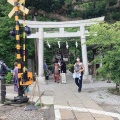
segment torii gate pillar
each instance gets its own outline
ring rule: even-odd
[[[86,41],[85,28],[86,27],[81,25],[80,27],[81,37],[81,43],[82,55],[82,59],[85,69],[83,79],[88,81],[89,77],[88,79],[89,75],[88,68],[88,64],[87,51],[87,47],[85,43]]]
[[[43,41],[44,37],[43,28],[41,28],[43,27],[39,28],[39,35],[38,46],[38,50],[37,48],[38,52],[38,79],[41,83],[45,83],[44,71],[43,67],[43,63],[44,59],[43,61],[44,57],[44,39]]]

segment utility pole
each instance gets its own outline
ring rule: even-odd
[[[18,82],[19,86],[18,91],[18,96],[23,96],[22,90],[22,86],[20,86],[21,74],[21,56],[20,52],[21,54],[20,47],[21,49],[20,42],[20,37],[19,28],[20,30],[19,22],[19,18],[18,14],[19,6],[18,0],[14,0],[14,4],[15,16],[15,25],[16,39],[16,49],[17,55],[16,56],[18,64]]]
[[[25,54],[26,56],[25,50],[26,52],[25,48],[25,44],[26,34],[30,34],[30,28],[25,25],[25,14],[28,14],[29,10],[26,8],[25,7],[25,0],[7,0],[7,2],[8,2],[14,6],[14,7],[10,13],[7,15],[11,18],[14,14],[15,16],[15,30],[16,46],[16,50],[17,54],[16,57],[18,64],[18,97],[16,97],[14,98],[14,102],[19,103],[23,103],[28,101],[28,98],[23,96],[24,92],[24,89],[22,89],[26,86],[28,86],[33,83],[33,79],[32,72],[26,72],[25,63],[26,58]],[[23,32],[23,48],[22,51],[23,49],[22,53],[23,52],[21,56],[21,47],[20,32],[19,17],[18,11],[21,10],[23,13],[23,21],[24,19],[23,27],[24,31]]]

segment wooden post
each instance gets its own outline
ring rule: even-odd
[[[34,94],[36,86],[38,87],[38,94],[40,102],[41,109],[42,107],[42,102],[40,92],[40,88],[38,78],[37,74],[36,76],[36,80],[32,90],[30,95],[29,100],[32,99],[33,102]]]

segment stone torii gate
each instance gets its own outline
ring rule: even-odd
[[[73,21],[61,22],[48,22],[30,21],[26,21],[26,25],[30,27],[31,28],[37,28],[39,32],[33,33],[29,36],[26,37],[29,38],[35,38],[39,39],[38,42],[38,47],[37,45],[38,49],[37,48],[38,52],[38,80],[39,78],[40,82],[45,83],[44,72],[43,67],[44,51],[44,38],[57,38],[61,37],[59,38],[68,37],[80,37],[81,41],[82,58],[84,66],[85,66],[84,78],[82,79],[88,80],[89,73],[88,70],[88,64],[87,53],[87,49],[86,44],[84,44],[86,41],[86,35],[85,35],[86,33],[85,28],[86,26],[90,26],[94,24],[100,23],[100,22],[104,21],[104,17],[98,17],[100,18],[96,18],[84,20]],[[63,29],[68,28],[75,28],[74,27],[81,28],[76,32],[67,32]],[[59,31],[49,32],[44,32],[44,28],[59,28]],[[19,20],[20,24],[24,23],[23,22],[23,20]]]

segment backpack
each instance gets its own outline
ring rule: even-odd
[[[79,72],[80,68],[81,68],[80,64],[75,64],[74,70],[76,71],[74,72]]]
[[[4,63],[0,63],[0,75],[4,75],[8,73],[8,69],[6,65]]]

